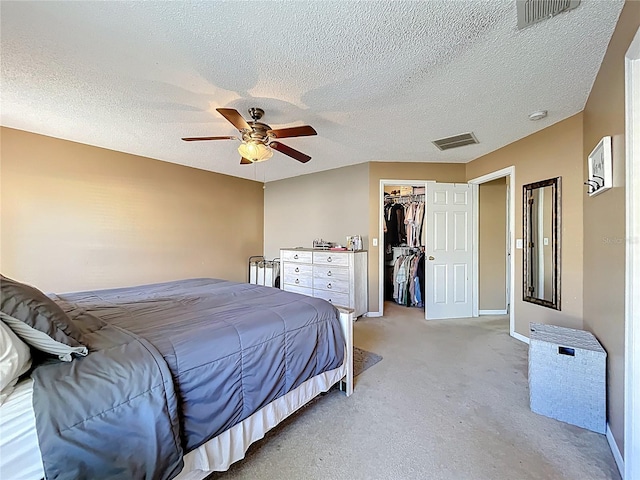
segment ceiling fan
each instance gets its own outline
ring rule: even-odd
[[[247,122],[236,109],[222,108],[215,109],[230,122],[241,134],[242,143],[238,149],[242,157],[240,164],[250,164],[266,160],[273,155],[274,149],[303,163],[308,162],[312,157],[272,139],[317,135],[315,129],[308,125],[277,129],[273,129],[268,125],[259,121],[264,114],[264,110],[254,107],[247,110],[253,121]],[[184,141],[199,141],[239,139],[235,136],[214,136],[212,137],[187,137],[181,139]]]

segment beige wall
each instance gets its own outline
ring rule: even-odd
[[[380,179],[397,180],[431,180],[441,182],[465,182],[465,164],[426,163],[372,162],[369,165],[369,199],[368,203],[369,225],[368,237],[369,241],[369,312],[379,312],[379,248],[383,245],[383,241],[379,241],[377,248],[373,246],[371,240],[379,236],[380,223],[382,219],[380,192]]]
[[[627,0],[584,110],[584,138],[583,163],[585,181],[588,173],[586,162],[587,156],[603,136],[613,136],[613,188],[593,198],[584,193],[584,328],[593,332],[607,350],[608,396],[608,422],[621,452],[623,452],[624,422],[624,359],[625,247],[625,164],[624,139],[625,125],[624,56],[640,24],[640,2]]]
[[[521,249],[515,250],[515,297],[514,308],[516,333],[528,336],[530,322],[539,322],[574,328],[582,328],[583,225],[582,214],[583,199],[582,114],[578,114],[465,165],[467,180],[510,166],[515,165],[515,184],[514,188],[516,220],[515,231],[516,238],[522,238],[522,193],[522,185],[558,176],[562,176],[562,207],[561,266],[562,278],[561,289],[562,305],[559,311],[522,301],[523,258]]]
[[[130,285],[191,277],[208,276],[240,281],[246,280],[247,257],[262,253],[263,231],[263,184],[12,129],[1,128],[1,201],[0,268],[3,274],[35,285],[49,293]]]
[[[479,185],[478,228],[479,239],[478,252],[479,301],[479,310],[506,310],[506,254],[507,250],[506,233],[507,226],[506,191],[507,186],[505,177],[488,182]]]
[[[314,239],[321,238],[328,241],[346,245],[346,236],[361,235],[366,249],[369,229],[367,212],[368,208],[368,184],[369,166],[365,163],[267,183],[265,191],[265,203],[264,254],[269,259],[279,256],[279,249],[299,246],[311,248]]]

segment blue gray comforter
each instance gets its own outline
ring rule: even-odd
[[[171,478],[182,468],[182,455],[243,420],[273,400],[292,390],[311,377],[340,366],[344,358],[344,342],[336,309],[324,301],[271,288],[212,279],[192,279],[138,287],[66,294],[53,297],[82,329],[90,354],[71,363],[52,362],[39,366],[34,372],[34,405],[39,439],[47,478]]]

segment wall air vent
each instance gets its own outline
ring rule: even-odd
[[[436,140],[432,142],[436,147],[442,151],[464,146],[474,144],[478,144],[478,141],[473,133],[466,133],[462,134],[449,137]]]
[[[561,13],[574,9],[579,5],[581,0],[516,0],[517,8],[517,25],[520,30],[536,23],[550,18]]]

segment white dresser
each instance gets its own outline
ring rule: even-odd
[[[358,317],[367,312],[368,305],[367,282],[367,251],[337,251],[299,248],[280,249],[281,275],[281,289],[324,299],[338,306],[354,309],[354,318]]]

